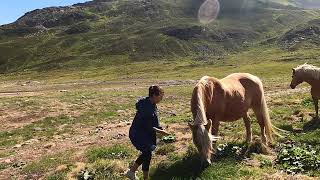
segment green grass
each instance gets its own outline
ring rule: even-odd
[[[201,62],[195,61],[190,58],[184,58],[170,59],[165,61],[132,62],[124,64],[111,65],[107,67],[92,67],[82,66],[79,68],[74,67],[74,69],[62,68],[64,69],[42,72],[30,71],[20,72],[12,74],[0,75],[0,80],[5,81],[19,79],[29,79],[41,81],[45,81],[50,84],[55,83],[59,83],[74,81],[80,78],[88,80],[109,81],[117,81],[136,80],[144,83],[155,80],[172,80],[170,79],[180,80],[200,78],[205,74],[217,77],[222,77],[230,73],[237,72],[248,72],[256,75],[270,82],[289,81],[291,74],[291,68],[307,61],[316,65],[320,64],[316,61],[320,51],[312,50],[314,49],[294,52],[289,52],[270,47],[257,47],[249,50],[224,56],[222,60],[218,60],[213,64],[209,64],[205,62]],[[287,61],[288,58],[292,60]],[[289,69],[286,71],[283,69]]]
[[[57,126],[60,125],[68,123],[70,124],[72,120],[68,117],[64,116],[59,116],[61,117],[48,117],[40,121],[27,125],[22,128],[16,129],[9,131],[2,131],[0,134],[0,145],[5,147],[8,146],[13,145],[19,142],[28,140],[34,137],[45,137],[49,138],[53,136],[57,131]],[[59,132],[63,134],[64,131]]]
[[[308,107],[312,107],[314,105],[313,102],[312,98],[310,97],[303,99],[302,104],[304,106]]]
[[[126,164],[123,163],[123,161],[106,159],[99,159],[92,164],[90,165],[89,170],[94,171],[94,178],[97,179],[121,179],[125,178],[120,174],[126,170]]]
[[[171,144],[163,144],[163,145],[158,147],[155,153],[159,155],[168,155],[173,152],[175,151],[175,146]]]
[[[93,162],[98,160],[101,159],[124,159],[132,157],[134,154],[134,150],[127,146],[121,145],[114,145],[110,147],[95,147],[91,149],[88,150],[86,154],[89,161],[89,162]]]
[[[10,152],[11,151],[7,152],[1,152],[0,154],[0,158],[5,158],[11,155],[12,155],[16,154],[12,151]]]
[[[5,169],[8,167],[4,164],[0,163],[0,170]]]
[[[57,172],[53,174],[48,176],[48,177],[45,178],[48,180],[61,180],[66,179],[67,173],[65,172]]]
[[[312,172],[312,174],[318,173],[319,175],[320,157],[319,148],[316,146],[312,147],[309,143],[308,145],[304,144],[295,144],[294,143],[290,144],[280,145],[281,149],[277,156],[277,161],[280,165],[282,169],[283,169],[289,173],[295,173]]]
[[[19,109],[19,111],[24,111],[33,114],[43,114],[37,121],[23,126],[24,127],[0,132],[0,146],[5,147],[12,146],[35,137],[40,137],[51,138],[53,135],[67,133],[73,134],[73,125],[95,126],[105,122],[113,122],[119,120],[117,110],[125,110],[133,107],[136,100],[134,95],[133,97],[126,95],[120,98],[115,94],[111,92],[99,92],[91,93],[89,89],[84,91],[80,91],[69,93],[57,93],[51,94],[46,97],[16,97],[2,98],[1,105],[7,109]],[[69,111],[77,113],[76,115],[72,115],[64,114],[62,111],[69,113],[59,106],[53,108],[49,102],[55,102],[56,98],[61,103],[66,103],[70,105]],[[43,112],[49,112],[59,115],[51,116],[46,113],[44,115]],[[115,98],[123,102],[116,103],[112,103]],[[101,108],[98,112],[96,108],[98,106]],[[62,129],[59,126],[64,125]],[[129,116],[133,113],[131,113],[126,116]],[[26,118],[30,118],[27,115]]]
[[[22,172],[29,175],[35,174],[39,174],[48,172],[53,170],[60,165],[65,164],[66,164],[70,165],[72,152],[62,152],[64,153],[60,153],[43,157],[43,158],[37,161],[32,162],[23,167]]]
[[[195,149],[191,146],[188,151],[185,155],[181,157],[177,156],[175,160],[173,159],[161,162],[152,170],[151,179],[193,179],[197,178],[204,179],[245,179],[249,177],[257,177],[261,176],[264,172],[274,172],[275,170],[264,168],[246,166],[239,161],[234,158],[232,154],[228,153],[221,154],[219,158],[210,166],[204,169],[200,167],[200,161]]]

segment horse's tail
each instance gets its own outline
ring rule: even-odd
[[[270,118],[266,101],[264,94],[264,92],[262,92],[261,101],[261,106],[260,111],[262,112],[260,112],[263,119],[263,121],[265,128],[265,132],[268,139],[272,144],[273,141],[273,136],[274,134],[278,134],[273,127],[272,123],[271,122]]]
[[[288,133],[288,131],[283,130],[274,126],[271,122],[270,118],[266,101],[264,94],[264,92],[263,87],[261,82],[261,93],[262,91],[261,99],[261,103],[260,112],[262,116],[264,125],[265,127],[265,132],[268,139],[272,144],[273,140],[273,135],[275,135],[279,137],[284,137],[278,133],[280,131],[284,133]]]

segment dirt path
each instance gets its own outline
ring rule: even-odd
[[[73,82],[61,84],[53,84],[49,85],[40,83],[35,85],[34,84],[22,86],[14,83],[6,86],[4,85],[0,87],[0,97],[15,97],[34,96],[43,95],[48,92],[57,91],[66,91],[74,89],[85,89],[89,88],[95,90],[100,90],[104,91],[113,90],[118,90],[116,91],[145,88],[150,84],[157,84],[164,87],[175,86],[192,85],[196,84],[197,80],[166,80],[164,81],[157,81],[155,82],[143,81],[117,82],[94,81],[82,82],[81,83],[77,82]],[[285,83],[284,86],[279,86],[274,89],[276,90],[266,90],[266,96],[269,97],[287,95],[302,92],[307,92],[309,88],[305,88],[307,87],[292,89],[286,88]]]
[[[157,84],[164,87],[172,86],[191,85],[196,83],[196,80],[176,80],[154,81],[138,81],[134,80],[134,81],[125,82],[121,81],[116,82],[96,81],[72,82],[60,84],[47,84],[39,82],[35,83],[30,82],[21,84],[22,83],[12,83],[5,85],[0,86],[0,98],[2,97],[31,96],[42,95],[47,92],[58,91],[66,91],[75,89],[79,90],[80,89],[89,89],[87,88],[98,90],[119,90],[138,89],[147,87],[151,84]]]

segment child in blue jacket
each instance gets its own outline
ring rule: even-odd
[[[156,147],[156,133],[163,135],[168,135],[168,133],[162,129],[163,128],[159,125],[159,121],[157,113],[157,108],[156,104],[157,104],[163,99],[164,93],[163,89],[158,86],[150,86],[149,89],[149,96],[141,99],[136,103],[136,110],[137,110],[136,114],[129,131],[129,137],[134,147],[142,153],[140,155],[131,167],[125,174],[125,176],[132,180],[136,180],[137,178],[135,174],[136,171],[139,166],[142,165],[143,174],[144,180],[148,179],[149,175],[149,167],[152,155],[152,151],[154,151]]]

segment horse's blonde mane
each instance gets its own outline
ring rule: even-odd
[[[197,102],[193,102],[193,103],[197,103],[195,107],[196,107],[196,116],[194,120],[194,124],[206,125],[208,123],[205,110],[204,101],[205,96],[204,95],[205,87],[208,83],[208,76],[205,76],[200,79],[200,80],[196,85],[198,89],[197,90],[197,95],[196,93],[197,98]]]
[[[194,120],[194,124],[197,128],[196,129],[193,133],[193,137],[195,145],[197,146],[200,153],[204,154],[208,157],[210,157],[210,155],[213,151],[213,148],[212,143],[214,140],[214,138],[211,133],[211,129],[207,130],[204,125],[208,125],[208,120],[206,114],[206,109],[205,105],[206,101],[206,97],[207,93],[214,93],[212,92],[207,92],[206,89],[212,82],[210,82],[210,77],[206,76],[203,76],[196,85],[196,90],[193,95],[192,99],[192,111],[195,115]],[[208,95],[211,96],[213,95]]]
[[[305,64],[297,66],[298,67],[294,68],[295,72],[296,75],[302,77],[306,77],[313,78],[317,80],[320,80],[320,68],[316,67],[316,66],[305,63]]]

